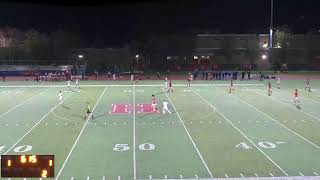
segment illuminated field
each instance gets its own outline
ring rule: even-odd
[[[0,84],[0,154],[55,154],[55,176],[62,180],[98,180],[165,179],[187,179],[206,178],[311,176],[315,177],[320,174],[320,81],[311,81],[312,92],[303,91],[304,81],[287,80],[282,82],[281,90],[273,88],[273,96],[267,96],[266,81],[236,81],[235,92],[228,94],[228,81],[209,81],[199,81],[190,88],[185,87],[184,81],[173,81],[174,93],[163,93],[161,86],[162,81],[142,81],[135,85],[128,81],[114,82],[92,81],[82,82],[80,91],[68,91],[64,83],[11,82]],[[152,93],[156,96],[161,113],[152,113],[149,106]],[[296,108],[293,104],[293,91],[296,87],[300,89],[301,109]],[[83,119],[88,101],[93,109],[94,119]],[[172,114],[161,114],[163,100],[168,101]],[[64,103],[60,105],[58,99],[58,90],[63,90]]]

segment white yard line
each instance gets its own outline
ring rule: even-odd
[[[283,102],[279,100],[275,99],[274,98],[261,93],[259,93],[255,91],[250,91],[253,92],[259,95],[262,95],[269,98],[274,101],[278,102],[287,106],[295,110],[305,114],[310,117],[318,120],[319,122],[320,120],[320,118],[314,116],[310,114],[298,109],[290,104]],[[249,88],[242,86],[246,89],[247,89]]]
[[[202,162],[205,167],[211,178],[213,178],[213,175],[207,165],[205,161],[197,147],[191,136],[184,123],[180,115],[172,102],[170,98],[167,94],[166,92],[165,94],[175,111],[187,134],[194,147],[198,154],[198,155],[202,161]]]
[[[41,118],[33,127],[22,136],[19,140],[6,151],[3,155],[5,155],[13,148],[26,136],[40,123],[51,113],[51,110]],[[54,109],[58,107],[58,106],[62,104],[59,103],[55,105],[52,109]],[[64,101],[72,95],[74,93],[70,93],[63,101]]]
[[[247,136],[236,126],[226,117],[215,107],[216,108],[212,110],[214,110],[220,114],[228,123],[232,126],[244,137],[255,147],[270,161],[287,176],[289,175],[275,162],[261,149]],[[202,99],[211,107],[213,106],[214,107],[211,103],[204,98],[197,92],[195,91],[191,88],[194,93],[196,94]]]
[[[41,92],[34,95],[30,98],[23,102],[13,107],[4,113],[0,115],[0,119],[7,114],[14,110],[30,101],[37,96],[42,94],[43,93],[47,90],[49,90],[47,89],[43,91],[41,91]]]
[[[254,106],[250,104],[236,96],[232,95],[234,97],[240,101],[241,102],[249,106],[257,111],[266,117],[267,117],[273,121],[274,122],[281,126],[292,133],[299,137],[310,144],[319,149],[320,149],[320,146],[319,146],[305,138],[305,137],[292,130],[286,126],[281,123],[277,120],[264,113],[264,112],[260,110]]]
[[[92,84],[88,84],[86,85],[80,85],[83,87],[123,87],[130,87],[134,86],[139,87],[161,87],[164,85],[162,84],[142,84],[132,85],[128,84],[108,85],[97,84],[97,85]],[[18,87],[25,88],[44,87],[50,88],[55,88],[60,87],[58,88],[65,87],[66,89],[66,85],[10,85],[6,86],[0,86],[0,88],[20,88]],[[212,86],[230,86],[230,84],[223,83],[219,84],[213,84],[215,83],[208,84],[202,84],[198,83],[200,84],[192,84],[193,87],[200,87],[205,86],[203,87]],[[260,84],[259,83],[255,84],[233,84],[236,86],[264,86],[264,84]],[[175,84],[174,86],[186,87],[186,84]]]
[[[136,153],[135,148],[136,150],[136,129],[135,125],[137,124],[135,124],[136,118],[136,110],[135,106],[136,108],[135,101],[135,86],[131,87],[133,88],[133,106],[132,104],[133,112],[133,166],[134,176],[134,180],[136,179]]]
[[[55,180],[59,180],[58,179],[62,172],[69,158],[77,144],[87,124],[91,117],[91,115],[89,115],[86,120],[86,121],[79,134],[68,155],[67,156],[62,166],[55,179]],[[107,89],[107,87],[105,87],[99,98],[96,103],[92,110],[92,114],[99,103],[102,97],[105,93],[105,92]]]

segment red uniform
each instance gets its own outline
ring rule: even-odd
[[[154,97],[152,97],[152,104],[156,104],[156,98]]]
[[[294,93],[294,97],[297,98],[298,98],[298,91],[295,91]]]

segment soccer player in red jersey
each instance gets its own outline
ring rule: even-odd
[[[233,89],[234,90],[233,80],[231,78],[230,82],[229,95]]]
[[[173,92],[172,83],[171,79],[169,82],[169,87],[167,92],[171,92],[169,91]]]
[[[299,101],[298,89],[295,89],[294,96],[294,105],[299,106],[300,100]]]
[[[272,94],[272,88],[270,80],[268,83],[268,96],[271,96]]]
[[[156,100],[155,95],[152,95],[152,100],[151,107],[153,111],[156,111]]]
[[[190,87],[191,83],[191,73],[189,73],[189,75],[187,77],[187,87]]]

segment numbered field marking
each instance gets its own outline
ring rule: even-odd
[[[32,146],[30,145],[23,145],[16,147],[14,150],[14,152],[21,153],[30,151],[32,148]]]
[[[140,150],[143,151],[150,151],[155,149],[155,145],[150,143],[143,143],[145,144],[140,144],[139,147]],[[115,146],[113,148],[114,151],[116,151],[120,152],[129,150],[130,148],[128,144],[115,144]]]
[[[148,143],[144,143],[144,144],[139,145],[139,149],[144,151],[148,151],[153,150],[155,149],[155,145],[153,144]]]
[[[252,149],[251,145],[250,147],[246,142],[242,142],[234,146],[242,149]]]
[[[262,142],[258,142],[257,145],[262,148],[267,149],[273,149],[277,147],[276,143],[277,144],[283,144],[287,142],[278,142],[274,143],[265,141],[267,142],[260,141]],[[243,149],[252,149],[253,147],[249,145],[245,142],[242,142],[236,145],[235,146],[235,147]]]
[[[273,143],[267,142],[258,142],[258,145],[263,148],[268,149],[273,149],[277,146]]]
[[[130,149],[129,145],[127,144],[116,144],[113,149],[115,151],[120,151],[118,152],[125,151],[126,151]]]

